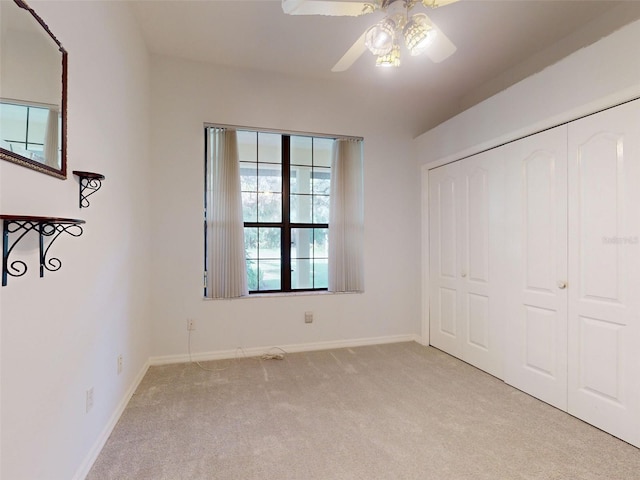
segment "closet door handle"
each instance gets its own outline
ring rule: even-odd
[[[466,272],[461,272],[461,277],[465,278],[467,276]]]
[[[558,281],[557,284],[558,288],[561,289],[565,289],[567,287],[567,283],[563,281]]]

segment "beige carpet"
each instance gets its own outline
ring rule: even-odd
[[[204,363],[207,368],[225,369],[207,373],[191,363],[150,368],[88,476],[89,480],[128,479],[318,480],[503,479],[640,480],[640,450],[535,399],[474,368],[435,349],[412,343],[405,343],[286,355],[284,360],[239,359]]]

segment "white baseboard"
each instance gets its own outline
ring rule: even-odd
[[[380,337],[376,337],[319,342],[300,344],[276,345],[289,353],[332,349],[372,345],[415,341],[422,344],[422,336],[415,334],[407,334],[405,335],[396,335]],[[250,357],[259,356],[276,346],[264,346],[258,347],[242,348],[242,352],[238,348],[234,349],[192,353],[191,358],[186,354],[182,354],[152,357],[149,360],[150,365],[155,366],[176,363],[184,363],[192,361],[204,361],[228,359],[236,358],[238,355]]]
[[[142,368],[121,400],[116,409],[86,457],[74,475],[73,480],[84,480],[88,474],[99,455],[101,451],[116,425],[131,398],[144,377],[150,365],[148,360]]]
[[[415,335],[414,341],[424,346],[428,346],[430,345],[430,341],[428,337],[426,337],[419,335]]]

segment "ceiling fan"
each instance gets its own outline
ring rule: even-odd
[[[456,51],[456,47],[429,18],[425,13],[409,13],[417,3],[421,3],[426,7],[431,9],[452,3],[458,0],[374,0],[366,1],[332,0],[282,0],[282,9],[286,14],[295,15],[359,16],[379,10],[385,12],[385,17],[380,21],[366,30],[347,51],[332,69],[333,73],[347,70],[367,49],[376,55],[376,66],[387,67],[398,67],[400,63],[400,42],[404,37],[404,44],[412,56],[424,53],[434,62],[441,62]]]

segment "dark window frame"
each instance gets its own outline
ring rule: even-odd
[[[281,228],[281,250],[280,254],[281,268],[281,288],[268,290],[250,290],[249,294],[288,293],[318,291],[327,291],[329,287],[313,288],[292,288],[291,284],[292,262],[291,256],[292,230],[296,228],[307,228],[311,229],[322,228],[329,230],[329,223],[309,223],[291,222],[291,204],[290,200],[291,188],[291,136],[299,136],[294,134],[281,133],[281,162],[282,188],[281,197],[282,203],[281,222],[244,222],[244,228]],[[255,131],[248,129],[244,131]],[[258,158],[256,163],[260,163]]]

